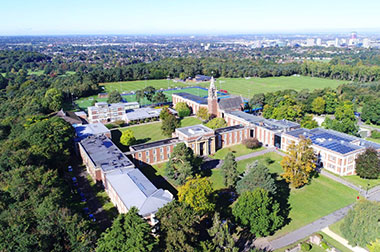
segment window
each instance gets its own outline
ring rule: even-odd
[[[160,155],[160,160],[161,160],[165,159],[163,158],[163,154]]]
[[[138,154],[139,159],[140,157],[141,159],[142,154],[140,151]]]
[[[151,162],[150,161],[149,156],[146,160],[147,163]]]
[[[160,153],[163,153],[163,148],[161,146],[160,151]]]
[[[154,155],[156,155],[156,149],[154,149],[153,152]]]
[[[167,156],[168,160],[170,158],[170,154],[168,152]]]
[[[146,151],[146,156],[149,156],[149,151]]]
[[[170,146],[167,147],[167,152],[170,152]]]
[[[155,158],[154,156],[154,162],[158,161],[157,160],[156,156]]]
[[[336,161],[336,157],[331,155],[329,155],[329,161],[335,162]]]
[[[335,169],[335,165],[334,165],[330,163],[328,163],[327,168],[331,169]]]

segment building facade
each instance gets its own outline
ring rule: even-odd
[[[99,102],[92,106],[88,107],[88,121],[91,123],[103,123],[103,124],[117,121],[121,120],[125,120],[124,119],[126,113],[126,110],[139,108],[139,103],[135,102],[125,103],[115,103],[109,104],[105,102]]]

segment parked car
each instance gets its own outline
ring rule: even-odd
[[[68,166],[68,171],[70,172],[74,171],[73,170],[72,166]]]

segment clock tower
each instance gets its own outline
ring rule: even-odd
[[[217,104],[218,99],[217,96],[217,90],[215,86],[215,81],[213,77],[211,79],[210,86],[208,90],[208,110],[209,114],[213,116],[213,117],[217,117],[217,109],[218,111]]]

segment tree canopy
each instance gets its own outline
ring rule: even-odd
[[[120,143],[124,145],[124,146],[128,146],[133,145],[136,141],[136,137],[135,139],[134,134],[132,130],[128,129],[123,131],[122,130],[122,134],[120,138]]]
[[[362,178],[371,179],[375,179],[379,178],[380,174],[380,158],[378,153],[375,149],[371,148],[367,148],[363,153],[359,154],[355,161],[356,167],[356,173]]]
[[[238,182],[239,173],[237,169],[237,162],[235,161],[235,157],[232,152],[229,152],[226,156],[222,165],[220,169],[221,169],[223,180],[224,185],[230,188],[231,188],[235,187],[237,180]]]
[[[213,119],[208,122],[207,122],[206,126],[212,129],[216,129],[220,128],[227,127],[227,125],[226,121],[222,118],[215,118]]]
[[[175,105],[175,109],[178,113],[178,116],[181,118],[188,116],[191,114],[191,110],[189,106],[184,102],[179,102]]]

